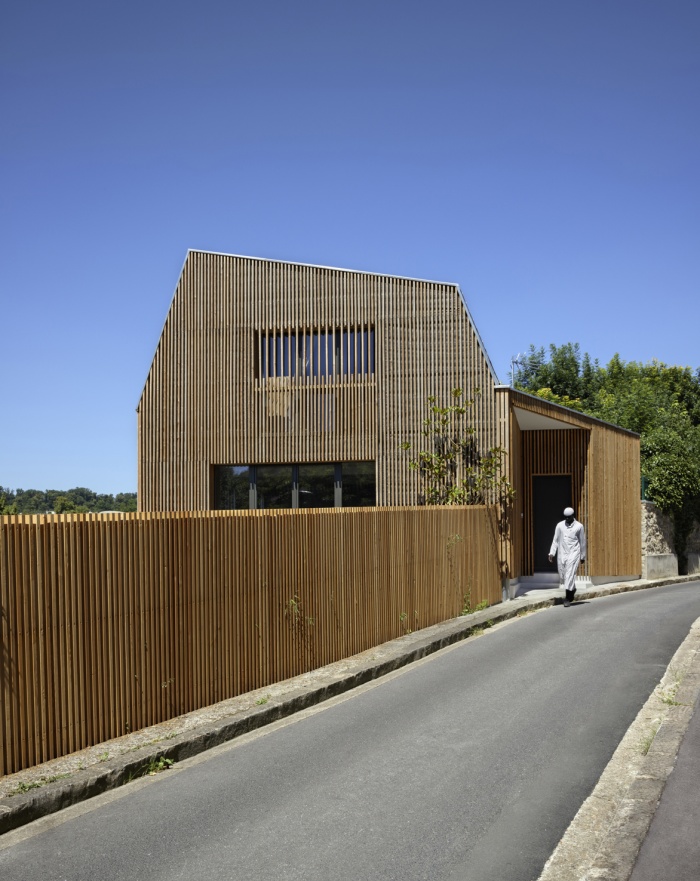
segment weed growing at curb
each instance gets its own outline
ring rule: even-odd
[[[266,704],[269,700],[270,698],[270,694],[263,696],[256,700],[255,703],[258,706]]]
[[[522,608],[524,609],[520,609],[516,614],[516,617],[519,618],[525,617],[527,615],[531,614],[536,610],[527,608]]]
[[[673,678],[673,683],[669,686],[665,688],[658,687],[656,693],[660,700],[665,704],[669,706],[684,706],[685,704],[676,700],[677,693],[683,678],[681,674],[679,674],[677,670],[669,668],[669,672]]]
[[[460,613],[460,616],[466,616],[485,609],[489,607],[489,603],[488,600],[484,600],[478,603],[476,606],[472,607],[471,602],[471,589],[469,589],[463,597],[463,607]]]
[[[161,756],[160,757],[151,759],[145,769],[144,776],[153,776],[158,773],[166,770],[170,768],[174,765],[174,760]]]
[[[658,731],[661,726],[661,722],[656,722],[649,730],[640,742],[639,747],[642,755],[646,756],[648,753]]]
[[[68,778],[71,774],[65,773],[63,774],[55,775],[48,777],[42,777],[38,780],[30,783],[20,782],[15,789],[11,790],[8,794],[8,797],[26,793],[32,790],[40,788],[46,785],[62,779]]]
[[[676,690],[675,688],[668,691],[669,692],[662,691],[658,693],[659,699],[665,704],[669,706],[680,706],[685,705],[675,699]]]

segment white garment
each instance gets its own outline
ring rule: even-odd
[[[580,561],[586,559],[586,541],[584,528],[582,524],[574,519],[570,525],[564,520],[559,522],[556,527],[553,541],[549,554],[557,557],[557,565],[561,583],[566,590],[575,590],[575,579]]]

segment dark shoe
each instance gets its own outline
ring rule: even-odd
[[[569,607],[571,603],[571,593],[568,589],[565,592],[565,598],[563,604],[565,607]]]

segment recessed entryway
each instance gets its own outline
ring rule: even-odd
[[[556,525],[562,518],[564,508],[572,505],[572,475],[539,475],[532,478],[533,538],[534,543],[533,554],[535,572],[549,572],[556,571],[556,561],[550,564],[548,556]]]

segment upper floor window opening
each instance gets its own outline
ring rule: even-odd
[[[373,326],[366,325],[355,327],[311,330],[257,332],[258,378],[287,377],[311,378],[328,377],[369,377],[375,374],[375,332]]]

